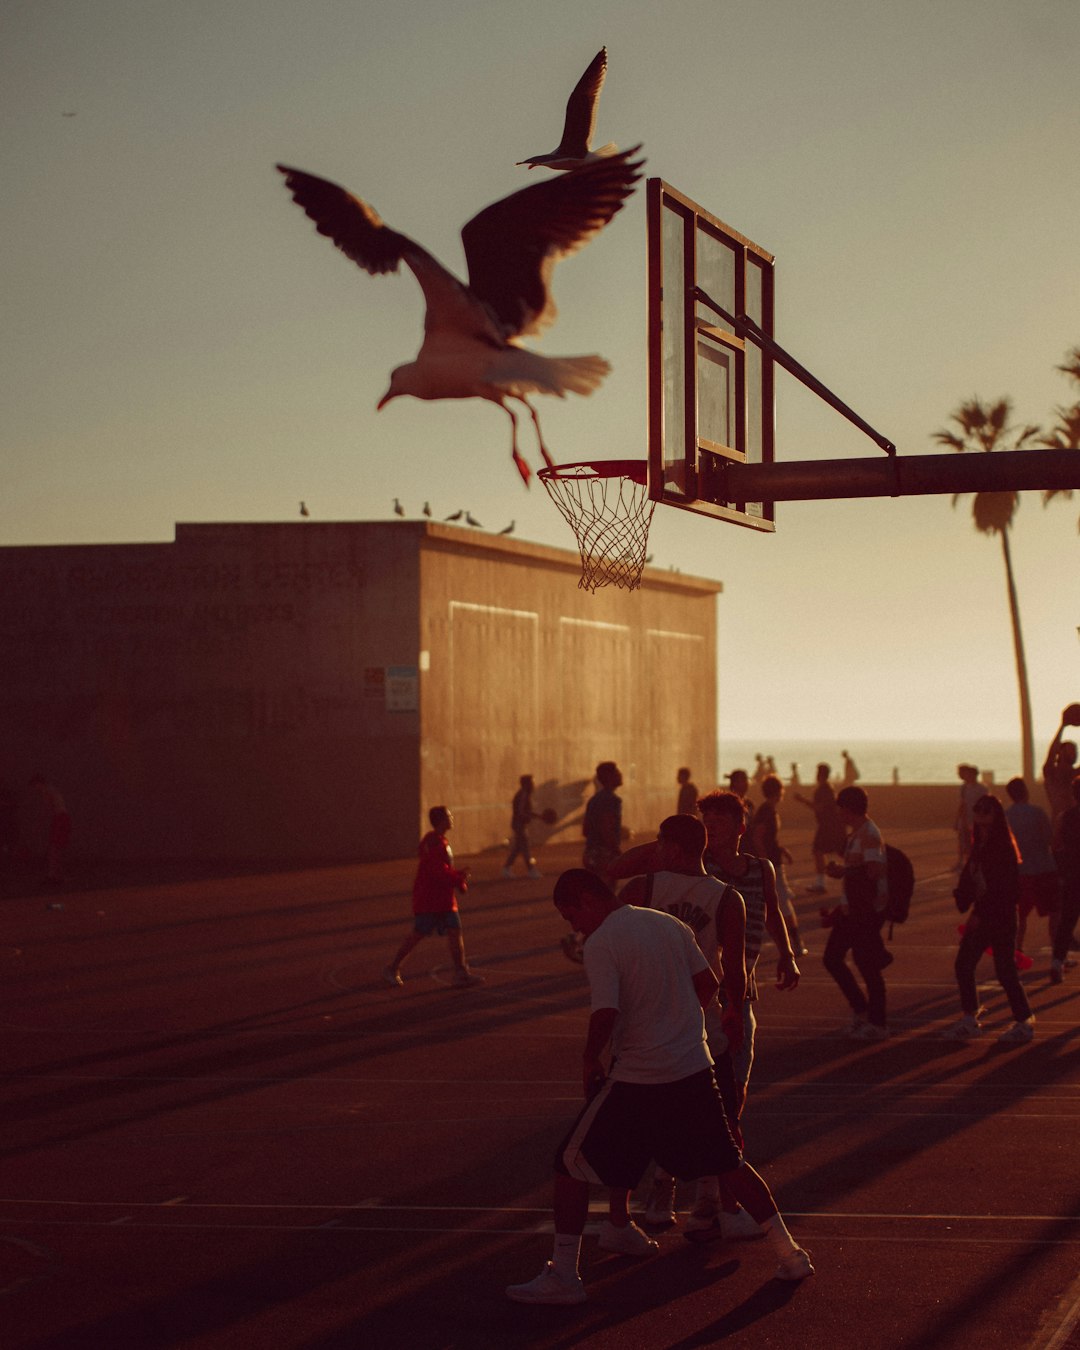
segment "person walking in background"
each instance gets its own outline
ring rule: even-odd
[[[413,887],[412,904],[415,924],[390,964],[383,971],[384,981],[393,986],[403,985],[400,968],[405,959],[424,937],[436,932],[447,937],[449,951],[454,970],[452,984],[457,989],[483,984],[483,977],[471,971],[466,962],[456,893],[465,894],[468,883],[468,870],[455,868],[447,835],[453,824],[453,817],[446,806],[431,807],[429,814],[430,830],[420,842],[418,866]]]
[[[1074,931],[1080,915],[1080,773],[1072,778],[1071,789],[1073,803],[1058,819],[1055,835],[1055,847],[1062,883],[1062,906],[1053,944],[1051,979],[1053,983],[1060,983],[1069,964],[1068,953],[1074,942]]]
[[[554,1235],[551,1259],[535,1279],[505,1289],[512,1301],[534,1304],[580,1304],[587,1298],[579,1272],[581,1240],[588,1211],[590,1183],[605,1185],[619,1201],[601,1226],[600,1245],[610,1251],[626,1251],[628,1233],[636,1233],[650,1251],[657,1248],[632,1222],[625,1202],[653,1158],[679,1178],[719,1175],[770,1242],[779,1261],[775,1276],[795,1283],[815,1273],[807,1253],[794,1242],[763,1179],[745,1162],[731,1135],[704,1035],[703,1010],[714,1002],[719,986],[689,927],[667,913],[624,904],[595,874],[576,868],[558,877],[553,903],[572,928],[585,934],[584,963],[590,986],[591,1011],[581,1064],[585,1104],[555,1153]],[[611,1055],[606,1070],[602,1057],[611,1042]]]
[[[64,867],[72,831],[72,820],[61,793],[39,773],[30,779],[29,785],[43,803],[48,815],[48,829],[45,853],[44,885],[59,885],[65,881]]]
[[[1035,1020],[1016,969],[1015,958],[1019,893],[1019,852],[1000,801],[985,793],[974,806],[974,835],[971,849],[954,893],[959,910],[969,913],[954,966],[963,1015],[957,1023],[943,1034],[950,1039],[965,1040],[979,1036],[984,1030],[979,1018],[984,1011],[979,1005],[974,971],[986,946],[991,948],[996,976],[1007,996],[1015,1024],[998,1039],[1007,1044],[1026,1043],[1033,1038]]]
[[[954,825],[957,836],[957,871],[962,871],[972,844],[974,826],[973,813],[975,804],[985,795],[985,791],[978,783],[978,767],[968,764],[959,764],[957,768],[957,774],[961,781],[960,795]]]
[[[842,751],[843,770],[842,775],[842,786],[846,787],[854,785],[858,780],[860,776],[859,771],[855,762],[846,749]]]
[[[886,1016],[886,987],[882,972],[893,960],[880,937],[887,903],[886,856],[881,832],[868,815],[868,797],[863,788],[845,787],[837,794],[837,806],[847,834],[843,863],[829,862],[826,874],[843,881],[844,899],[831,913],[822,912],[823,925],[830,930],[822,962],[848,1002],[853,1014],[848,1034],[853,1038],[871,1041],[884,1040],[888,1035]],[[849,951],[866,987],[863,993],[845,960]]]
[[[730,791],[738,797],[743,806],[747,827],[752,817],[754,808],[748,797],[749,787],[749,778],[747,772],[743,769],[736,769],[725,775],[728,780]]]
[[[1027,785],[1022,777],[1013,777],[1005,786],[1011,803],[1005,810],[1005,817],[1020,852],[1018,925],[1016,943],[1017,951],[1024,951],[1028,917],[1033,910],[1041,917],[1048,918],[1049,938],[1053,940],[1060,911],[1060,881],[1052,850],[1053,835],[1049,819],[1042,808],[1030,802]]]
[[[830,782],[831,766],[825,762],[817,764],[816,785],[812,800],[795,793],[795,800],[813,810],[816,818],[816,828],[811,847],[815,865],[816,881],[807,888],[810,893],[826,894],[826,864],[829,856],[834,854],[842,857],[846,844],[846,833],[836,805],[836,798]]]
[[[596,766],[595,776],[599,786],[587,804],[583,821],[584,848],[583,867],[599,876],[604,875],[608,866],[620,854],[622,841],[621,800],[616,794],[616,790],[624,781],[615,761],[603,761]]]
[[[677,772],[677,781],[679,785],[679,789],[676,813],[684,815],[697,816],[698,789],[691,779],[691,770],[687,767],[681,767]]]
[[[502,869],[502,875],[507,878],[513,877],[512,864],[520,855],[527,868],[527,876],[531,879],[538,879],[542,876],[532,855],[527,831],[529,825],[537,816],[532,809],[532,794],[535,787],[532,775],[521,775],[519,781],[520,785],[512,800],[511,831],[511,848]]]
[[[771,774],[763,780],[761,786],[764,799],[755,811],[749,829],[750,850],[755,856],[767,858],[772,865],[776,876],[777,899],[796,955],[804,956],[809,953],[800,936],[797,918],[791,900],[792,893],[786,878],[785,866],[792,861],[790,853],[781,845],[779,837],[782,822],[778,810],[784,789],[778,776]]]
[[[793,788],[802,786],[799,771],[799,762],[791,762],[790,767],[790,771],[789,786]]]

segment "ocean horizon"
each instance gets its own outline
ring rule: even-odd
[[[1002,784],[1021,773],[1021,753],[1019,739],[838,740],[825,738],[790,740],[777,738],[770,743],[762,739],[721,739],[717,745],[720,776],[742,767],[753,777],[758,755],[774,757],[777,772],[786,785],[791,781],[792,763],[797,764],[800,782],[813,784],[818,762],[830,763],[833,780],[842,776],[842,750],[847,749],[859,772],[859,782],[868,785],[898,781],[902,784],[958,784],[956,766],[963,761],[977,766],[981,775],[990,772],[995,783]],[[1036,746],[1036,773],[1041,768],[1046,746]]]

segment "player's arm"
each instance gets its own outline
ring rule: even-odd
[[[602,1084],[607,1074],[601,1060],[601,1056],[611,1039],[618,1014],[617,1008],[601,1008],[593,1011],[589,1021],[582,1066],[583,1076],[583,1087],[586,1100],[590,1100]]]
[[[761,859],[765,908],[765,926],[777,949],[778,955],[776,985],[778,989],[787,990],[796,988],[799,982],[800,974],[783,913],[779,908],[774,869],[767,860]]]
[[[659,871],[656,857],[658,849],[657,840],[631,848],[623,853],[610,864],[606,871],[608,878],[613,881],[625,878],[641,876],[645,873]]]

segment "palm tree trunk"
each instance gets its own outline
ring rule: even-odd
[[[1030,693],[1017,596],[1008,537],[1008,526],[1000,531],[1006,574],[1010,614],[1012,625],[1019,694],[1022,741],[1022,775],[1030,787],[1034,784],[1034,744]]]

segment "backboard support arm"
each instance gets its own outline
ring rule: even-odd
[[[695,299],[714,311],[732,330],[737,337],[750,339],[777,363],[869,437],[889,456],[896,455],[896,445],[872,427],[822,382],[760,328],[754,320],[747,315],[732,316],[696,285],[693,289]]]
[[[960,454],[897,456],[884,460],[858,458],[775,462],[770,464],[739,463],[710,455],[710,469],[719,480],[716,486],[721,501],[786,501],[1032,490],[1064,490],[1080,488],[1080,450],[1034,449]]]

